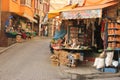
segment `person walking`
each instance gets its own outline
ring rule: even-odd
[[[49,27],[45,26],[45,36],[48,36],[48,28]]]

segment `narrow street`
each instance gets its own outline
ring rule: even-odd
[[[38,37],[37,38],[21,43],[16,43],[16,45],[6,51],[1,54],[0,55],[0,80],[104,80],[119,80],[120,78],[118,75],[111,75],[113,76],[108,75],[104,76],[104,74],[88,75],[88,79],[87,76],[72,74],[65,73],[62,69],[70,69],[72,68],[68,68],[61,66],[55,66],[51,64],[50,59],[50,55],[51,55],[49,51],[49,43],[50,39],[45,38],[41,39]],[[78,72],[83,70],[79,70],[82,68],[75,68],[77,69],[73,69],[73,70]],[[83,72],[79,72],[81,73],[83,73]],[[85,72],[83,69],[84,72],[85,74]]]
[[[49,39],[44,39],[46,40],[42,39],[41,40],[39,39],[33,39],[35,40],[31,40],[26,42],[20,43],[16,43],[18,44],[5,52],[1,54],[0,55],[0,80],[62,80],[59,78],[61,78],[60,74],[58,70],[58,67],[52,66],[50,62],[49,44]]]

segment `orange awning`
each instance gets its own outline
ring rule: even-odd
[[[110,2],[108,3],[96,5],[93,5],[80,7],[75,8],[71,10],[67,10],[70,11],[74,11],[81,10],[85,10],[96,9],[100,9],[114,5],[118,3],[119,2]]]
[[[103,4],[108,3],[106,2],[116,1],[114,0],[84,0],[85,2],[84,1],[84,6],[94,5]]]
[[[24,17],[30,20],[31,21],[35,22],[36,24],[37,22],[37,20],[36,20],[32,17],[25,13],[17,12],[15,12],[16,14],[22,17]]]
[[[68,5],[60,9],[48,12],[48,18],[52,18],[60,15],[60,12],[70,10],[76,7],[77,5],[78,4],[74,4],[72,5]]]
[[[116,4],[119,2],[114,2],[116,1],[112,2],[109,2],[104,4],[94,5],[84,6],[80,6],[76,8],[66,11],[62,11],[61,14],[62,19],[77,19],[90,18],[97,18],[102,16],[102,10],[103,8],[111,6]]]

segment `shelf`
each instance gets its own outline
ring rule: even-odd
[[[108,43],[117,42],[115,43],[120,43],[120,41],[108,41]]]
[[[107,47],[111,47],[111,49],[105,49],[106,52],[110,52],[114,51],[114,53],[117,53],[115,51],[118,51],[117,54],[114,54],[113,56],[113,60],[115,60],[119,62],[119,56],[118,52],[120,51],[120,48],[116,48],[119,47],[120,42],[119,37],[120,39],[120,35],[119,31],[120,33],[120,28],[118,26],[116,22],[108,22],[109,24],[108,23],[106,34],[105,34],[107,38],[107,42],[106,45]],[[105,66],[104,65],[105,69],[104,67],[104,72],[110,72],[114,73],[118,72],[118,68],[119,66],[116,67],[112,65],[108,66],[109,67]]]
[[[108,34],[108,36],[120,36],[120,34]]]
[[[120,30],[119,28],[108,28],[108,30]]]

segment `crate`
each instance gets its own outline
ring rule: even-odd
[[[117,73],[118,71],[118,69],[116,68],[103,68],[103,72],[113,73]]]

